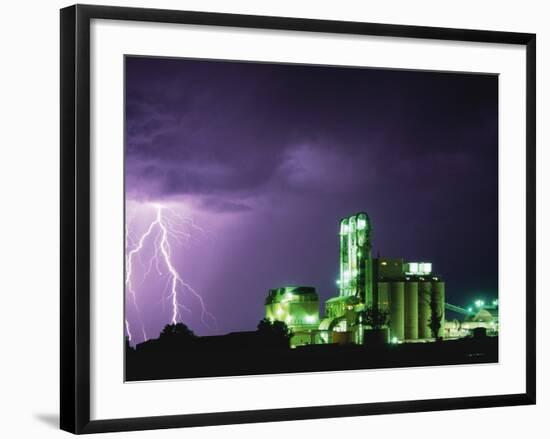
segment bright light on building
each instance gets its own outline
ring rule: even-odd
[[[391,339],[391,343],[394,344],[398,344],[398,338],[396,337],[392,337]]]
[[[317,319],[316,318],[316,317],[312,315],[309,315],[305,317],[305,321],[308,323],[315,323]]]
[[[430,274],[432,271],[432,263],[428,262],[423,262],[419,264],[419,271],[424,274]]]
[[[405,270],[406,274],[415,275],[428,275],[432,273],[432,262],[409,262],[405,264]],[[434,278],[434,280],[438,281],[438,278]]]
[[[484,306],[484,301],[479,299],[475,301],[475,303],[476,307],[480,308],[480,307]]]

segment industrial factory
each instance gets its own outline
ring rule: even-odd
[[[314,287],[304,286],[288,286],[269,290],[265,303],[266,319],[284,321],[292,333],[291,346],[335,343],[339,344],[399,343],[427,342],[439,339],[454,339],[472,335],[477,331],[489,335],[498,335],[498,300],[486,305],[482,300],[476,301],[475,306],[465,309],[445,302],[445,284],[441,276],[433,272],[431,262],[412,262],[397,258],[372,257],[372,224],[367,214],[363,212],[341,220],[339,229],[340,249],[340,273],[338,283],[339,295],[325,301],[325,316],[320,316],[319,297]],[[446,319],[446,310],[459,317],[454,319]]]

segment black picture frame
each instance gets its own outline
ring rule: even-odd
[[[60,10],[61,153],[60,157],[61,171],[61,275],[60,425],[62,429],[76,434],[136,430],[309,419],[328,417],[337,417],[535,404],[536,398],[536,260],[535,152],[536,136],[536,34],[336,21],[213,13],[103,6],[75,5]],[[526,142],[527,184],[526,275],[526,392],[515,394],[375,403],[337,405],[214,413],[188,414],[121,419],[90,420],[90,149],[90,23],[92,19],[121,20],[315,32],[511,44],[526,46]]]

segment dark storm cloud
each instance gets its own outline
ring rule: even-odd
[[[137,180],[155,178],[150,187],[159,192],[151,195],[202,193],[250,192],[264,189],[274,177],[298,190],[314,185],[320,189],[349,188],[352,180],[358,183],[384,168],[384,175],[402,170],[403,166],[413,169],[439,165],[442,160],[454,163],[456,154],[468,154],[472,131],[480,138],[494,133],[485,133],[487,107],[493,104],[480,78],[456,75],[425,77],[422,73],[349,69],[318,69],[300,66],[203,62],[160,59],[128,58],[127,63],[127,159],[134,170],[132,177]],[[354,169],[353,165],[368,150],[369,169]],[[471,85],[479,95],[473,101],[463,90]],[[162,170],[154,177],[149,169],[150,165]],[[484,151],[471,151],[477,161]],[[318,160],[321,167],[311,166],[310,160]]]
[[[252,210],[245,202],[229,200],[225,198],[215,197],[204,197],[200,202],[202,207],[210,211],[218,213],[221,212],[246,212]]]

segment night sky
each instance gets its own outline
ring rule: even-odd
[[[433,262],[433,270],[445,279],[447,301],[463,307],[477,296],[489,300],[498,294],[498,77],[487,75],[176,59],[126,57],[126,134],[125,161],[127,224],[135,238],[143,234],[155,214],[151,203],[160,203],[195,221],[190,238],[172,244],[172,258],[183,279],[201,295],[209,311],[216,316],[217,327],[201,324],[200,302],[189,292],[181,292],[187,311],[182,310],[181,319],[197,333],[202,335],[254,329],[264,314],[263,305],[268,288],[292,284],[316,286],[322,302],[337,293],[338,263],[338,226],[340,218],[365,210],[373,222],[373,255]],[[154,338],[170,319],[169,301],[166,296],[166,269],[162,266],[145,278],[147,254],[137,267],[136,295],[146,333]],[[135,328],[138,316],[126,300],[127,317]]]

